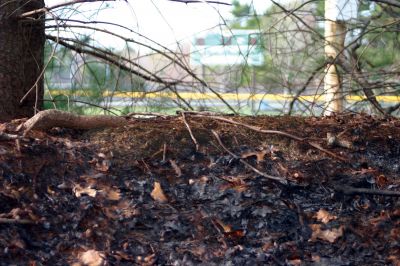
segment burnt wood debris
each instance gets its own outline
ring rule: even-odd
[[[218,114],[185,112],[174,116],[128,117],[124,126],[85,130],[56,127],[44,130],[38,128],[23,132],[20,126],[27,120],[16,120],[0,125],[0,265],[400,265],[400,121],[395,118],[380,118],[358,114],[323,117],[254,117],[222,116]]]

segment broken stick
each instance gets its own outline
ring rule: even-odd
[[[53,109],[38,112],[36,115],[29,119],[24,123],[20,129],[24,130],[24,136],[31,130],[36,129],[43,129],[41,130],[49,129],[55,127],[62,127],[76,129],[88,129],[108,127],[116,127],[126,125],[128,124],[128,120],[124,117],[103,115],[92,115],[94,116],[72,114],[72,113],[71,113]]]
[[[263,172],[262,172],[241,158],[237,155],[230,151],[222,142],[217,132],[213,130],[211,130],[213,134],[217,140],[220,146],[228,153],[233,157],[238,160],[247,167],[256,173],[266,178],[274,180],[286,185],[288,184],[288,182],[285,178],[276,176],[269,175]]]

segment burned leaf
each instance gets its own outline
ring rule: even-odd
[[[105,254],[104,253],[91,249],[93,250],[90,250],[80,253],[78,257],[80,263],[83,263],[83,265],[90,266],[101,266],[106,264],[105,258]]]
[[[269,252],[275,247],[275,243],[271,241],[267,241],[267,242],[263,244],[262,249],[265,252]]]
[[[100,194],[107,199],[113,201],[117,201],[121,198],[121,194],[119,189],[107,187],[105,187],[101,189]]]
[[[378,186],[380,188],[384,187],[388,184],[389,180],[388,179],[385,175],[381,174],[375,177],[375,182]]]
[[[232,239],[237,239],[241,238],[245,236],[245,234],[244,230],[238,229],[237,230],[233,230],[230,232],[225,232],[224,235],[229,238]]]
[[[89,186],[90,187],[82,187],[78,184],[76,184],[73,189],[73,191],[76,197],[81,197],[83,195],[87,195],[91,197],[96,197],[97,193],[97,190],[94,189]]]
[[[262,206],[264,207],[254,209],[252,212],[252,214],[256,216],[265,217],[266,217],[268,213],[269,214],[273,213],[273,212],[272,208],[271,208],[267,206]]]
[[[176,160],[169,160],[170,163],[175,172],[178,177],[182,176],[182,171],[175,161]]]
[[[106,159],[105,159],[100,162],[96,164],[96,169],[102,172],[106,172],[110,169],[111,165],[111,161]]]
[[[121,198],[121,194],[120,194],[119,190],[115,190],[111,189],[112,190],[107,191],[107,196],[106,196],[108,200],[112,200],[115,201],[119,200]]]
[[[232,189],[236,190],[238,192],[242,192],[247,190],[248,189],[248,185],[246,183],[243,179],[244,178],[238,177],[228,176],[224,176],[220,178],[228,182],[228,183],[221,185],[220,188],[221,190]]]
[[[47,193],[51,195],[57,194],[56,193],[52,188],[51,186],[47,186]]]
[[[388,258],[388,260],[393,264],[391,265],[398,266],[400,265],[400,256],[392,255],[391,254]]]
[[[27,138],[20,139],[20,153],[16,154],[16,142],[5,140],[0,143],[0,265],[56,265],[60,264],[79,265],[198,265],[295,265],[299,264],[340,265],[399,264],[400,214],[397,197],[359,194],[345,195],[334,193],[337,184],[362,188],[371,187],[370,191],[399,190],[398,180],[400,148],[400,120],[392,118],[383,118],[384,122],[392,121],[394,125],[383,127],[380,119],[347,116],[342,118],[332,117],[310,118],[278,117],[232,117],[235,121],[262,125],[263,130],[280,130],[300,136],[303,141],[289,140],[282,135],[267,139],[281,150],[276,151],[271,144],[268,154],[242,154],[242,160],[251,164],[259,162],[258,169],[290,179],[290,186],[283,186],[265,179],[239,164],[235,156],[227,155],[211,137],[210,129],[219,130],[228,150],[242,151],[248,147],[269,146],[260,143],[265,139],[262,132],[251,132],[237,124],[234,129],[229,125],[207,118],[193,117],[192,125],[202,146],[201,156],[188,156],[191,152],[182,152],[192,145],[186,131],[174,117],[138,120],[126,127],[84,133],[66,129],[41,133],[32,132]],[[349,160],[344,163],[305,144],[311,140],[321,144],[326,133],[343,131],[348,127],[347,135],[361,136],[356,142],[358,150],[347,150]],[[157,157],[151,157],[165,140],[161,136],[171,136]],[[305,126],[304,121],[313,120],[325,123]],[[165,187],[154,183],[154,178],[165,181]],[[168,144],[168,158],[161,163],[159,157],[165,156]],[[338,119],[351,122],[335,124]],[[311,220],[319,224],[307,226]],[[166,183],[171,177],[175,183]],[[36,135],[43,139],[30,138]],[[16,133],[7,129],[10,134]]]
[[[26,248],[26,242],[19,238],[14,238],[14,240],[13,238],[9,244],[9,246],[13,248],[24,249]]]
[[[151,193],[151,197],[156,201],[163,203],[167,202],[168,200],[163,191],[159,182],[154,182],[154,187]]]
[[[256,157],[257,163],[259,163],[264,160],[265,155],[269,153],[270,152],[264,149],[263,150],[257,151],[248,151],[241,154],[241,158],[244,159],[254,156]]]
[[[327,211],[324,209],[320,209],[313,217],[325,224],[326,224],[332,220],[338,219],[337,218],[337,216],[332,215]]]
[[[302,265],[302,260],[300,259],[291,259],[293,260],[288,260],[289,265],[298,266]]]
[[[324,230],[321,229],[322,225],[318,224],[310,224],[309,227],[310,227],[312,231],[312,235],[309,241],[313,242],[317,240],[318,239],[333,243],[340,237],[343,236],[344,230],[344,226],[342,225],[338,228],[336,228]]]
[[[232,228],[231,226],[224,223],[219,219],[214,219],[214,222],[218,225],[224,230],[221,230],[225,233],[228,233],[232,232]]]
[[[0,146],[0,155],[4,155],[8,153],[7,149],[2,146]]]
[[[377,174],[378,172],[378,170],[376,169],[374,169],[370,167],[366,168],[362,168],[361,170],[352,170],[352,174],[358,174],[362,175],[369,174]]]
[[[219,219],[214,219],[214,223],[219,227],[220,227],[223,234],[227,237],[233,239],[241,238],[244,237],[245,233],[242,229],[233,229],[232,226],[227,224],[223,222]]]
[[[188,184],[191,185],[192,185],[196,183],[203,184],[207,184],[205,183],[209,182],[210,179],[206,176],[201,176],[200,178],[194,179],[189,179]]]

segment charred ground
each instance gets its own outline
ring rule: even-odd
[[[113,265],[197,265],[388,265],[400,265],[400,120],[393,118],[376,118],[364,115],[347,115],[321,118],[287,117],[223,117],[224,121],[214,116],[187,115],[131,119],[128,126],[110,129],[82,131],[56,129],[46,132],[32,131],[25,137],[15,140],[0,139],[0,265],[102,265],[106,263]],[[18,121],[0,124],[0,132],[15,134]],[[281,177],[285,182],[272,180],[265,176]],[[268,133],[261,130],[276,130]]]

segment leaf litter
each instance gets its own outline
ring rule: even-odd
[[[23,138],[18,136],[16,121],[0,125],[1,136],[17,136],[0,139],[0,265],[313,265],[398,265],[400,261],[400,120],[393,118],[377,118],[365,115],[349,115],[326,117],[217,117],[186,113],[184,120],[179,116],[132,119],[128,126],[110,129],[82,131],[55,128],[47,132],[33,131]]]

